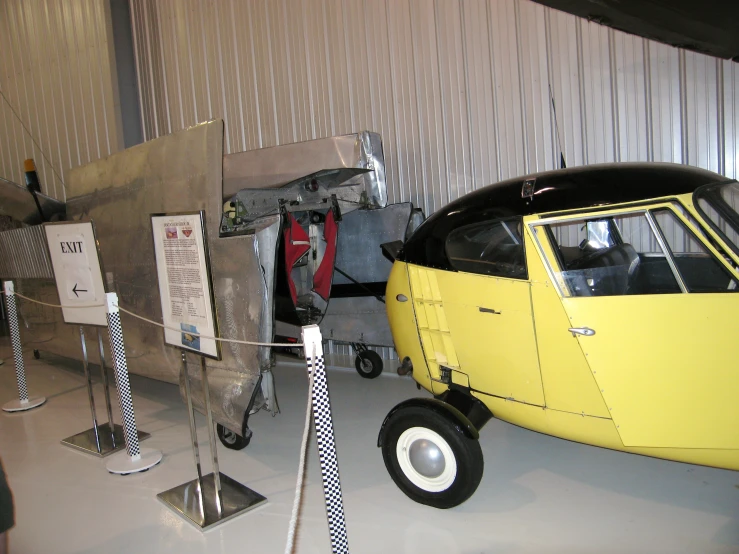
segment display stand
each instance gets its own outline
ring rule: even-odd
[[[121,452],[110,458],[106,465],[109,472],[123,475],[147,470],[159,463],[162,458],[162,453],[157,450],[140,448],[139,441],[139,433],[136,426],[133,402],[128,375],[123,336],[119,310],[117,294],[113,293],[106,293],[107,316],[111,350],[113,358],[118,397],[123,423],[123,430],[126,452]]]
[[[97,332],[100,355],[100,365],[108,418],[108,422],[98,426],[91,374],[89,367],[87,348],[85,338],[84,327],[80,326],[80,335],[83,358],[83,366],[86,382],[93,427],[87,430],[66,438],[60,442],[65,445],[99,457],[104,457],[124,449],[124,431],[122,426],[114,424],[111,406],[109,384],[105,364],[105,359],[102,338],[99,328]],[[143,440],[149,437],[149,433],[138,431],[138,440]]]
[[[7,313],[15,366],[17,382],[19,393],[19,399],[10,401],[3,405],[2,409],[6,412],[15,412],[26,411],[43,405],[46,401],[46,397],[39,397],[29,398],[22,352],[15,296],[14,285],[12,281],[6,281],[4,284],[4,289],[7,307]]]
[[[187,367],[185,350],[182,355],[185,388],[193,452],[197,473],[197,478],[156,495],[162,502],[188,521],[204,531],[253,509],[266,502],[266,498],[219,471],[216,441],[213,422],[205,360],[204,356],[199,356],[200,360],[206,418],[209,435],[213,472],[203,476],[201,466],[190,380]]]

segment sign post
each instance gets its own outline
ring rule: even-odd
[[[220,359],[220,346],[215,339],[217,332],[210,267],[208,261],[203,211],[184,214],[152,215],[152,225],[164,329],[164,343],[180,348],[193,452],[198,478],[158,494],[158,498],[186,520],[202,530],[209,528],[233,518],[265,502],[266,498],[224,474],[219,469],[206,366],[206,357]],[[208,427],[213,471],[203,477],[202,471],[186,352],[192,352],[199,355],[203,389],[205,413]]]
[[[123,427],[114,423],[110,406],[110,396],[103,349],[100,347],[100,364],[108,418],[108,422],[99,426],[95,406],[92,379],[88,363],[88,356],[84,325],[98,326],[98,344],[102,346],[99,327],[107,326],[106,299],[98,250],[92,222],[62,222],[43,224],[65,323],[79,324],[83,364],[92,421],[92,428],[63,439],[62,444],[103,458],[124,448],[124,432]],[[150,437],[148,433],[139,432],[139,440]]]
[[[22,347],[20,337],[16,305],[14,284],[11,280],[4,283],[4,288],[11,339],[19,394],[19,399],[10,401],[3,405],[2,410],[8,412],[14,412],[25,411],[43,405],[46,401],[46,397],[41,397],[29,398],[26,380],[24,361],[22,355]]]

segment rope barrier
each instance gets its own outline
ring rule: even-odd
[[[312,370],[309,374],[308,398],[306,410],[306,416],[301,446],[296,487],[293,506],[289,526],[285,554],[292,554],[294,547],[294,542],[299,516],[305,470],[307,447],[310,431],[310,419],[312,408],[312,397],[314,381]],[[315,347],[314,345],[311,361],[311,366],[315,365],[316,356]]]
[[[247,341],[209,336],[192,332],[188,332],[189,335],[205,339],[223,342],[256,346],[283,347],[302,347],[303,343],[274,343]],[[165,325],[141,316],[118,305],[116,307],[122,312],[128,315],[161,328],[181,333],[181,329]],[[84,306],[76,306],[66,307],[61,305],[48,303],[30,298],[16,292],[15,296],[30,302],[54,308],[84,308],[105,307],[105,304]]]

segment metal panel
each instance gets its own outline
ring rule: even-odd
[[[279,216],[265,217],[252,235],[219,239],[221,207],[223,125],[219,120],[133,147],[104,159],[74,169],[69,175],[70,199],[66,205],[69,219],[94,221],[108,290],[116,290],[123,306],[154,321],[161,321],[161,310],[149,214],[204,210],[220,336],[231,339],[266,342],[273,337],[274,264],[279,232]],[[219,422],[241,434],[245,415],[255,398],[254,408],[277,408],[270,393],[260,397],[258,385],[262,382],[264,390],[271,391],[270,350],[262,347],[228,344],[223,346],[221,361],[208,360],[214,416]],[[129,371],[176,384],[180,379],[181,360],[178,349],[164,345],[160,333],[150,325],[123,315]],[[64,325],[59,312],[23,302],[21,314],[34,342],[57,354],[79,358],[73,337],[74,326]],[[33,297],[58,303],[53,280],[21,279],[18,292],[32,291]],[[24,233],[24,245],[13,242],[12,260],[23,259],[16,254],[28,243],[35,245],[37,252],[46,253],[45,242],[32,241],[34,234],[42,232],[41,226],[0,234],[12,238]],[[198,363],[189,369],[193,373],[196,405],[201,400]],[[36,274],[22,277],[50,277],[49,270],[46,275]]]
[[[45,235],[42,225],[11,230],[0,233],[0,277],[7,279],[53,279],[54,275],[49,257]]]
[[[226,153],[371,129],[382,134],[386,151],[390,202],[411,200],[428,213],[466,192],[507,177],[555,167],[558,163],[557,130],[568,165],[613,161],[676,161],[733,173],[736,155],[734,95],[736,72],[734,65],[632,36],[524,0],[474,0],[467,2],[404,0],[367,3],[356,0],[339,3],[322,0],[282,0],[278,2],[193,1],[189,3],[131,0],[146,137],[155,137],[214,116],[226,119]],[[557,110],[556,124],[551,105],[550,86]]]
[[[108,155],[120,149],[122,144],[120,117],[116,112],[117,92],[109,3],[95,0],[81,0],[74,2],[47,2],[43,0],[7,0],[0,3],[0,112],[0,176],[15,182],[23,182],[23,159],[35,158],[43,192],[53,198],[65,200],[64,175],[70,168]]]

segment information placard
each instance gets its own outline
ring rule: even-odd
[[[105,299],[105,292],[97,246],[92,222],[60,222],[44,224],[49,251],[63,314],[63,319],[67,323],[107,326]]]
[[[194,336],[198,334],[214,337],[217,331],[213,301],[210,268],[207,261],[206,248],[207,244],[204,232],[204,211],[185,214],[162,214],[152,215],[152,225],[163,319],[163,323],[171,329],[164,329],[165,343],[194,351],[207,356],[220,359],[220,350],[216,340]]]

